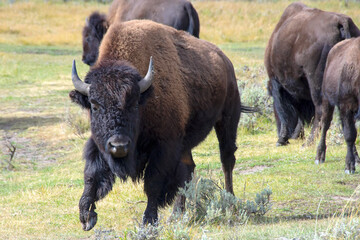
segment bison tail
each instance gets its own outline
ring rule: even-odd
[[[198,38],[199,38],[200,24],[199,18],[197,13],[190,2],[188,2],[185,6],[189,19],[189,25],[187,31],[188,32],[192,35]]]

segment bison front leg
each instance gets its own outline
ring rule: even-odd
[[[97,217],[95,202],[101,199],[106,196],[108,192],[112,189],[112,186],[115,181],[115,176],[110,170],[107,164],[103,159],[92,139],[87,142],[84,153],[86,162],[85,166],[84,175],[84,191],[81,198],[79,202],[80,220],[83,226],[83,230],[88,231],[94,227],[97,221]]]
[[[143,218],[143,224],[155,224],[158,219],[158,208],[172,203],[176,196],[179,186],[186,181],[183,175],[179,176],[177,169],[178,168],[181,156],[180,147],[177,143],[181,141],[175,141],[172,143],[165,143],[154,148],[145,171],[144,180],[144,189],[148,199],[147,206]]]
[[[195,164],[192,156],[191,151],[184,153],[181,158],[181,162],[180,162],[176,172],[177,177],[178,176],[183,176],[184,180],[181,186],[179,187],[184,187],[186,182],[190,181],[196,165]],[[173,214],[182,213],[185,209],[185,205],[186,197],[182,195],[177,195],[173,209]]]
[[[143,220],[143,225],[151,224],[155,224],[158,219],[158,208],[160,205],[161,197],[164,187],[166,178],[163,173],[158,170],[161,169],[157,167],[154,162],[150,160],[145,172],[144,181],[144,189],[148,199],[146,209],[144,213]]]

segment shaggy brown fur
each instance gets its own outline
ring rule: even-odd
[[[211,43],[196,38],[182,31],[178,31],[173,28],[147,20],[134,20],[126,22],[112,24],[102,42],[98,60],[88,73],[84,81],[91,84],[89,96],[85,96],[76,91],[70,93],[71,100],[86,108],[91,108],[91,122],[92,136],[85,149],[86,166],[85,171],[85,189],[79,204],[80,208],[80,219],[87,231],[96,224],[95,201],[104,197],[111,189],[115,174],[122,179],[130,177],[134,180],[144,177],[144,186],[148,199],[148,203],[144,216],[144,223],[152,223],[156,221],[158,208],[170,203],[174,200],[178,187],[182,187],[186,181],[190,180],[195,164],[190,151],[203,140],[214,126],[219,141],[221,160],[224,173],[226,190],[233,194],[232,172],[235,164],[236,134],[241,111],[252,110],[241,105],[240,98],[233,66],[221,50]],[[115,137],[127,140],[129,152],[127,156],[119,158],[112,156],[104,145]],[[154,59],[154,78],[150,89],[140,94],[137,82],[147,73],[150,56]],[[184,198],[178,198],[174,210],[184,209]]]
[[[147,21],[132,21],[132,24],[117,24],[109,31],[100,48],[99,63],[108,59],[123,59],[132,63],[142,76],[146,74],[149,62],[150,56],[154,57],[154,69],[156,69],[156,81],[153,83],[155,96],[161,96],[161,98],[155,98],[149,99],[149,105],[154,106],[155,109],[146,109],[150,113],[159,112],[160,119],[154,119],[153,127],[163,134],[163,129],[168,129],[173,126],[184,131],[189,118],[190,113],[188,108],[189,104],[194,104],[195,112],[202,111],[201,107],[207,109],[210,103],[211,104],[223,94],[227,87],[234,89],[236,82],[219,81],[224,75],[230,78],[231,72],[227,73],[225,71],[231,63],[220,50],[214,45],[205,41],[199,41],[188,35],[170,28],[162,28],[156,24],[156,35],[151,31],[155,26]],[[162,109],[170,109],[174,106],[184,106],[174,115],[163,116]],[[204,85],[209,87],[209,90],[200,95],[196,90],[204,88]],[[188,103],[188,99],[193,99],[195,95],[199,98],[197,101]],[[204,105],[197,104],[198,102],[206,103]],[[222,100],[217,104],[223,104]],[[209,70],[210,65],[212,70]]]
[[[302,122],[309,122],[314,117],[312,130],[307,143],[311,143],[316,133],[321,114],[321,86],[327,55],[331,48],[338,42],[348,38],[360,35],[360,30],[356,27],[351,18],[345,15],[336,13],[322,11],[318,9],[310,8],[301,3],[292,3],[285,11],[270,38],[265,54],[265,64],[269,78],[268,89],[274,100],[275,117],[277,115],[278,131],[279,137],[277,145],[286,145],[290,136],[294,133],[295,128],[299,120]]]
[[[360,38],[353,38],[339,43],[333,47],[328,56],[322,87],[323,96],[322,101],[323,113],[321,121],[322,130],[321,134],[321,138],[318,146],[316,158],[316,163],[322,163],[325,161],[326,147],[326,133],[331,123],[334,108],[336,105],[339,109],[344,135],[347,145],[346,165],[345,168],[346,173],[354,173],[355,169],[355,160],[358,159],[355,143],[357,132],[355,126],[355,121],[354,116],[358,118],[360,113],[359,109],[360,103]]]

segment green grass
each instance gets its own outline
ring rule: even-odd
[[[81,63],[80,33],[85,17],[96,8],[106,12],[107,6],[94,3],[47,3],[40,2],[18,2],[11,6],[1,1],[0,9],[0,34],[0,168],[0,239],[73,239],[96,238],[96,231],[111,229],[120,236],[134,227],[134,219],[140,220],[146,205],[142,183],[134,184],[130,181],[123,183],[118,179],[111,193],[97,204],[98,222],[94,230],[84,233],[78,218],[78,202],[83,190],[83,172],[82,149],[89,134],[86,114],[70,102],[68,94],[73,88],[70,77],[72,60],[76,59],[80,78],[85,75],[88,67]],[[330,228],[337,219],[332,215],[342,213],[344,207],[358,186],[359,170],[353,175],[344,175],[346,148],[344,144],[330,143],[328,147],[326,163],[319,166],[314,164],[316,146],[302,148],[304,140],[290,140],[290,146],[275,148],[276,130],[273,119],[259,117],[253,129],[240,125],[238,132],[234,186],[235,195],[243,199],[253,199],[256,193],[269,186],[272,190],[273,209],[261,219],[252,219],[245,225],[233,227],[225,226],[194,226],[189,231],[193,239],[199,239],[205,235],[212,239],[274,239],[279,237],[312,239],[315,234]],[[233,62],[239,82],[248,87],[257,84],[265,90],[266,76],[263,64],[263,55],[267,40],[288,1],[258,3],[252,2],[203,2],[193,2],[199,13],[202,24],[201,37],[217,44]],[[216,137],[213,131],[206,140],[192,152],[197,165],[196,174],[205,177],[212,177],[222,184],[223,180]],[[342,1],[308,2],[312,6],[351,15],[356,23],[360,24],[360,7],[351,1],[349,9],[344,8]],[[5,160],[9,159],[7,146],[10,141],[17,149],[12,163],[16,168],[9,172]],[[75,119],[85,132],[77,133],[72,125],[67,124],[69,119]],[[160,216],[165,222],[171,212],[171,208],[160,210]],[[19,15],[27,17],[20,22]],[[51,14],[56,17],[44,19]]]

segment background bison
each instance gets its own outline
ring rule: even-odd
[[[109,26],[116,22],[122,22],[137,19],[147,19],[173,27],[177,29],[186,31],[198,38],[200,30],[200,24],[198,14],[190,2],[186,0],[138,0],[134,1],[124,0],[114,0],[110,6],[108,15],[102,14],[95,12],[89,16],[83,29],[83,62],[89,65],[93,65],[97,59],[100,43]]]
[[[355,143],[357,132],[355,125],[355,118],[353,117],[359,118],[360,111],[359,107],[360,97],[360,68],[360,38],[353,38],[337,44],[330,52],[328,57],[324,75],[324,79],[322,85],[322,91],[323,95],[322,100],[322,110],[323,112],[321,124],[322,125],[321,138],[317,150],[316,161],[321,163],[325,161],[326,147],[326,133],[330,126],[335,106],[339,107],[340,116],[344,135],[347,146],[347,150],[345,170],[346,173],[355,173],[355,160],[358,159]]]
[[[268,43],[265,54],[265,65],[269,78],[268,89],[274,101],[274,108],[278,130],[278,138],[277,145],[286,145],[289,139],[293,134],[298,123],[309,122],[313,119],[313,126],[308,140],[308,144],[312,142],[317,129],[321,114],[321,87],[326,60],[329,51],[335,44],[345,39],[360,35],[360,31],[355,25],[350,17],[342,14],[327,12],[317,9],[308,7],[301,3],[292,3],[285,10]]]
[[[232,63],[215,45],[195,38],[184,32],[150,21],[135,20],[111,25],[101,44],[99,59],[86,76],[84,84],[77,76],[75,68],[73,72],[73,81],[77,90],[70,93],[71,100],[91,111],[91,136],[84,149],[86,162],[84,174],[85,188],[79,204],[80,210],[80,217],[84,230],[89,230],[96,224],[95,202],[102,198],[111,190],[116,176],[124,180],[130,177],[133,181],[144,177],[144,186],[148,201],[144,216],[144,223],[154,223],[158,217],[158,207],[162,207],[172,202],[179,187],[183,187],[185,182],[190,179],[195,166],[191,152],[192,148],[199,144],[214,126],[219,142],[222,166],[225,176],[225,187],[228,192],[233,193],[232,172],[235,164],[236,138],[238,122],[241,110],[250,110],[241,106],[238,88]],[[154,60],[154,74],[151,73],[151,65],[145,78],[141,80],[147,71],[150,55]],[[179,197],[174,208],[180,210],[184,208],[184,199]]]

